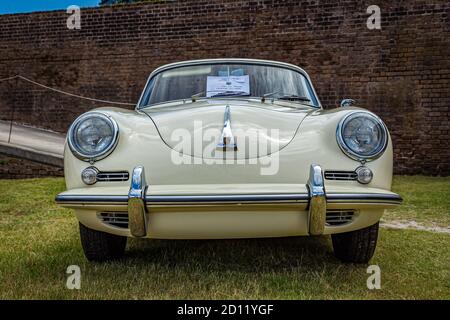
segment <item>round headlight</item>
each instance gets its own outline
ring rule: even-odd
[[[83,115],[76,119],[69,130],[68,137],[68,143],[71,150],[75,156],[84,161],[95,161],[103,158],[110,154],[116,145],[118,140],[118,127],[116,122],[110,117],[101,113],[95,112],[91,112]]]
[[[386,148],[388,139],[387,129],[381,119],[372,114],[365,112],[356,112],[350,114],[342,119],[338,125],[337,134],[338,143],[342,150],[350,157],[356,160],[363,160],[367,161],[372,160],[380,156]]]

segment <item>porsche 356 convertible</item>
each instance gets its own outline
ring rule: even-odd
[[[344,100],[339,108],[324,111],[307,73],[299,67],[286,63],[248,59],[211,59],[181,62],[162,66],[152,72],[135,109],[99,108],[83,114],[75,120],[68,132],[65,153],[65,175],[67,190],[56,196],[57,204],[74,209],[79,222],[81,241],[87,259],[101,261],[123,256],[128,236],[158,239],[217,239],[331,235],[335,256],[344,262],[367,263],[373,255],[376,247],[380,219],[385,210],[401,203],[401,197],[390,191],[393,162],[392,144],[387,128],[381,119],[368,110],[355,107],[350,99]]]

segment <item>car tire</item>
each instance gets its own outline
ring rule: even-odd
[[[377,243],[379,225],[378,221],[376,224],[362,229],[340,234],[332,234],[332,240],[335,256],[343,262],[364,264],[362,263],[368,263],[374,254]]]
[[[97,261],[99,262],[117,259],[123,256],[126,247],[127,237],[115,235],[91,229],[79,223],[80,235],[81,242],[85,256],[90,261]]]

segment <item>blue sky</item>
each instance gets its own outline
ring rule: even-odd
[[[92,7],[97,6],[100,0],[47,0],[49,1],[41,0],[0,0],[0,14],[15,13],[24,13],[38,11],[45,11],[50,10],[65,9],[71,5],[77,5],[81,7]]]

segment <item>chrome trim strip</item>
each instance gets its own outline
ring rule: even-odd
[[[308,76],[307,72],[302,68],[296,65],[278,61],[270,60],[255,59],[241,58],[213,58],[211,59],[206,59],[188,60],[176,62],[164,65],[158,67],[152,72],[150,77],[156,75],[161,72],[175,68],[187,66],[194,66],[208,64],[223,64],[227,63],[238,64],[247,64],[264,65],[277,67],[281,67],[302,73],[303,75]]]
[[[225,109],[224,116],[224,123],[222,133],[220,138],[216,146],[216,149],[224,151],[228,150],[232,150],[237,151],[237,145],[231,129],[231,120],[230,107],[228,104]]]
[[[333,170],[332,170],[326,170],[324,173],[324,178],[327,180],[337,180],[352,181],[356,181],[357,179],[357,173],[354,171]]]
[[[147,227],[146,212],[145,195],[147,186],[145,180],[145,172],[143,166],[138,166],[134,168],[132,175],[131,185],[128,196],[128,208],[129,228],[132,235],[136,237],[145,237],[147,234]]]
[[[322,234],[324,230],[326,217],[327,199],[324,185],[324,181],[323,172],[320,166],[312,164],[310,168],[310,172],[309,179],[307,184],[310,198],[308,219],[309,223],[309,233],[312,235],[318,235]]]
[[[107,182],[124,181],[128,181],[129,179],[129,172],[125,171],[113,171],[109,172],[106,171],[102,172],[98,172],[97,175],[97,182]]]
[[[193,203],[240,203],[244,202],[255,203],[273,203],[278,202],[307,203],[310,197],[306,194],[250,194],[248,195],[197,195],[175,196],[146,196],[146,202],[150,204],[157,203],[171,204],[184,203],[188,204]]]
[[[328,202],[351,202],[374,203],[394,203],[398,204],[402,203],[403,199],[399,195],[395,194],[366,194],[358,193],[360,194],[346,193],[332,193],[327,195]]]
[[[277,202],[308,203],[310,196],[307,194],[250,194],[248,195],[188,195],[182,196],[160,195],[147,195],[145,199],[146,205],[161,203],[165,204],[176,203],[183,203],[187,204],[221,202],[225,203],[256,202],[254,203],[267,202]],[[400,204],[402,200],[401,196],[390,194],[362,194],[340,193],[327,193],[327,203],[353,202],[366,203],[393,203]],[[79,204],[87,203],[88,204],[114,204],[127,205],[128,200],[128,196],[114,195],[58,195],[55,200],[57,203],[64,204],[68,203]]]
[[[116,195],[57,195],[55,199],[56,203],[117,203],[126,204],[128,201],[128,196]]]

